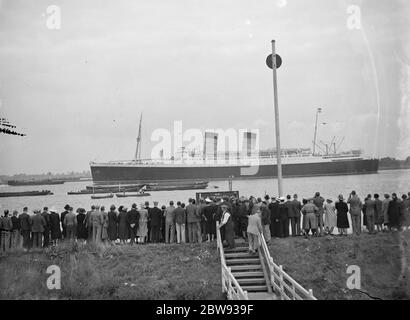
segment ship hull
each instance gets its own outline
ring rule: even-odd
[[[91,167],[91,172],[94,183],[99,184],[134,183],[151,183],[156,182],[187,181],[209,180],[213,181],[218,180],[238,179],[277,178],[277,168],[276,164],[266,164],[255,167],[239,166],[234,165],[230,166],[155,166],[133,165],[115,165],[93,164]],[[296,163],[282,164],[282,169],[283,177],[301,177],[320,176],[343,175],[368,174],[378,172],[378,159],[352,159],[347,160],[337,160],[325,162],[309,163]]]

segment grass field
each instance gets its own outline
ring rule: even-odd
[[[385,233],[374,235],[363,234],[358,236],[339,237],[341,236],[312,238],[306,240],[300,237],[284,239],[275,239],[268,248],[275,263],[283,265],[285,271],[304,287],[313,290],[314,295],[319,299],[410,299],[409,267],[410,259],[410,249],[408,245],[410,241],[410,231],[399,233]],[[361,290],[348,290],[346,283],[348,278],[351,274],[346,273],[348,265],[356,265],[360,267],[361,279]]]
[[[219,258],[216,254],[216,244],[205,244],[199,245],[177,245],[151,244],[130,246],[128,245],[103,248],[94,245],[76,246],[65,245],[58,247],[57,252],[50,252],[13,253],[6,257],[0,258],[0,299],[151,299],[223,299],[221,291],[220,265]],[[47,290],[46,281],[50,275],[46,273],[47,267],[53,264],[58,265],[61,270],[61,290]]]
[[[215,243],[177,245],[149,244],[132,246],[98,247],[94,245],[62,245],[55,251],[48,250],[27,253],[16,252],[0,258],[0,299],[180,299],[224,299],[221,290],[220,262]],[[273,239],[269,247],[272,257],[277,264],[282,264],[287,272],[306,289],[313,289],[314,295],[319,299],[410,299],[409,268],[407,263],[410,259],[409,245],[410,232],[380,234],[373,236],[364,234],[359,237],[323,237],[306,240],[301,237],[282,239]],[[61,290],[47,290],[46,279],[50,276],[46,272],[48,265],[57,264],[61,269]],[[361,290],[349,290],[346,285],[348,265],[358,265],[361,269]]]

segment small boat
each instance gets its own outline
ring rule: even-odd
[[[43,190],[41,191],[31,191],[13,192],[6,192],[0,193],[0,197],[14,197],[33,196],[38,196],[49,195],[53,195],[53,193],[49,190]]]
[[[116,193],[116,197],[120,198],[127,197],[141,197],[150,196],[150,193],[128,193],[122,192],[124,193]]]
[[[93,193],[93,191],[82,189],[84,190],[77,191],[73,191],[67,192],[67,195],[85,195],[102,194],[107,194],[108,192],[104,190],[95,190]]]
[[[110,193],[112,194],[106,195],[108,194],[102,195],[91,195],[91,199],[100,199],[113,198],[114,196],[114,194]]]

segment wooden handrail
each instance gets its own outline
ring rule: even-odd
[[[279,289],[281,298],[290,299],[297,300],[295,299],[312,300],[317,300],[313,295],[311,288],[309,291],[304,288],[282,269],[282,267],[275,264],[271,256],[262,233],[259,233],[259,244],[262,250],[262,252],[268,263],[271,275],[271,282],[274,288]],[[288,292],[292,294],[292,298],[288,296],[285,291],[285,287]],[[291,287],[283,280],[285,279],[291,283]],[[279,285],[275,283],[275,279],[279,281]]]
[[[221,265],[222,292],[227,293],[228,299],[243,300],[248,300],[247,292],[243,290],[232,273],[230,268],[226,264],[222,240],[219,228],[218,229],[219,223],[217,220],[216,225],[217,243],[217,247],[220,253]]]

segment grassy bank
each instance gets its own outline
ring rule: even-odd
[[[179,245],[150,244],[134,246],[99,247],[91,245],[81,246],[60,246],[56,252],[50,250],[26,253],[19,252],[0,258],[0,299],[223,299],[221,292],[220,263],[215,244],[204,243],[200,245],[191,244]],[[306,240],[302,237],[273,240],[269,248],[275,263],[283,265],[286,272],[307,289],[313,289],[314,295],[320,299],[409,299],[410,292],[408,264],[405,269],[407,278],[403,279],[403,263],[410,260],[409,246],[410,232],[380,234],[373,236],[364,234],[359,237],[327,237],[313,238]],[[46,285],[46,268],[54,263],[61,268],[61,290],[47,290]],[[346,273],[348,265],[358,265],[361,269],[361,290],[349,290],[345,284],[350,275]]]
[[[343,237],[336,236],[305,239],[301,237],[282,239],[275,239],[269,247],[273,260],[278,264],[282,264],[286,272],[307,289],[312,289],[315,296],[320,299],[410,299],[409,265],[404,269],[406,278],[402,279],[403,256],[410,264],[410,255],[408,243],[410,243],[410,231],[400,233],[386,233],[374,235],[363,234],[358,237],[353,236]],[[347,274],[347,268],[350,264],[360,266],[361,274],[361,290],[348,290],[346,283],[347,279],[352,274]]]
[[[153,245],[148,244],[135,246],[120,246],[104,248],[91,245],[81,246],[60,246],[56,252],[48,250],[44,252],[21,253],[13,253],[0,259],[0,299],[177,299],[223,299],[221,292],[220,263],[215,244],[189,245],[167,245],[161,244]],[[58,265],[61,269],[61,290],[48,290],[46,286],[46,279],[50,276],[46,272],[48,266],[53,264]]]

